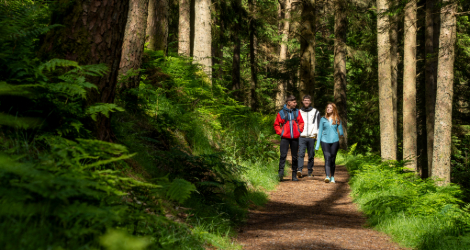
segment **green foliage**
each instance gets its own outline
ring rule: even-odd
[[[368,221],[371,225],[384,232],[389,234],[404,246],[420,249],[465,249],[469,247],[468,236],[464,236],[470,231],[470,217],[467,208],[463,208],[462,191],[457,185],[437,186],[435,181],[429,179],[423,180],[407,170],[405,166],[406,162],[388,161],[383,163],[378,156],[353,156],[346,165],[349,172],[353,174],[350,183],[354,200],[359,204],[360,208],[368,217]]]

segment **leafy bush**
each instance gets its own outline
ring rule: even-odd
[[[350,181],[353,199],[360,205],[360,209],[368,216],[370,225],[389,234],[396,240],[405,246],[421,249],[465,249],[470,247],[469,236],[461,236],[470,233],[470,217],[467,208],[463,207],[462,192],[457,185],[437,186],[434,180],[429,179],[423,180],[416,176],[413,172],[409,172],[404,166],[406,162],[400,161],[392,161],[382,162],[379,156],[358,156],[350,159],[346,166],[353,176]]]

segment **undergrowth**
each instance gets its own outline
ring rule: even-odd
[[[350,184],[354,201],[359,204],[360,208],[368,217],[368,222],[371,226],[392,236],[393,240],[406,247],[417,249],[470,249],[470,222],[469,205],[465,205],[462,199],[462,192],[459,186],[454,184],[443,186],[438,186],[436,180],[427,179],[423,180],[405,168],[406,161],[390,161],[382,162],[379,156],[349,156],[346,166],[351,175]]]

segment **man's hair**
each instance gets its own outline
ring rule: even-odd
[[[296,99],[294,95],[291,95],[287,97],[285,102],[286,104],[290,101],[295,101]]]
[[[302,100],[308,99],[312,100],[311,96],[309,95],[305,95]]]

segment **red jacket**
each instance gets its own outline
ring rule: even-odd
[[[285,108],[277,114],[276,120],[274,122],[274,126],[275,132],[283,138],[291,139],[295,139],[299,138],[301,133],[303,132],[304,126],[304,122],[300,113],[298,109],[295,109],[290,112],[286,111],[289,109]],[[295,113],[297,113],[297,119],[295,119]]]

